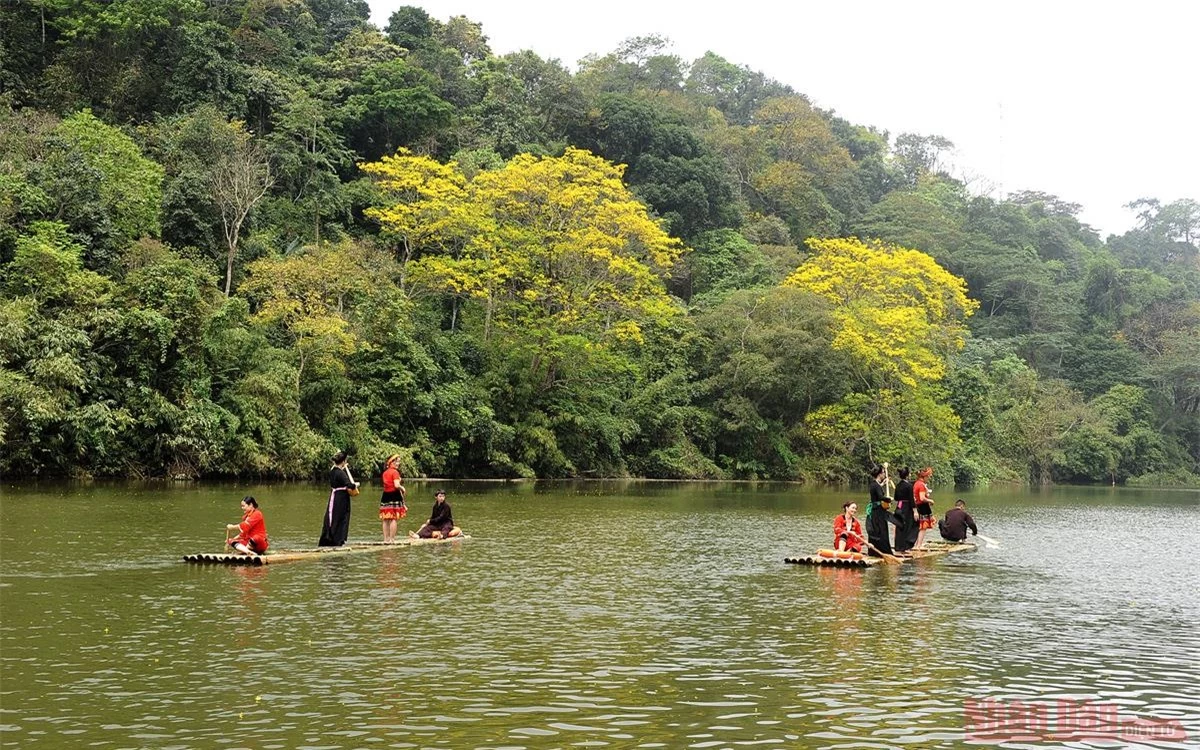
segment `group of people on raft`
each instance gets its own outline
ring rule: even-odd
[[[915,481],[909,481],[909,468],[900,468],[893,498],[886,463],[871,468],[865,534],[857,517],[858,504],[852,501],[844,503],[842,511],[833,521],[834,545],[836,552],[864,553],[877,556],[884,555],[906,556],[923,546],[926,532],[936,526],[944,541],[964,542],[968,529],[977,536],[978,529],[974,520],[965,509],[965,502],[959,498],[941,521],[935,521],[929,480],[934,472],[928,467],[918,470]],[[347,453],[340,451],[333,458],[329,478],[331,488],[318,547],[343,546],[348,538],[352,497],[359,494],[359,485],[349,469]],[[399,468],[400,455],[391,455],[387,460],[381,478],[383,491],[380,499],[379,512],[384,543],[396,543],[398,521],[407,516],[406,491]],[[264,519],[255,497],[246,496],[241,501],[243,516],[239,524],[227,524],[227,533],[238,531],[237,537],[227,539],[227,544],[236,552],[248,555],[264,555],[269,545]],[[463,531],[456,525],[444,490],[438,489],[429,519],[416,531],[407,533],[411,539],[439,539],[460,536]]]
[[[912,550],[921,548],[924,544],[926,532],[936,526],[942,538],[950,542],[964,542],[969,528],[973,535],[978,535],[977,524],[967,511],[965,502],[959,498],[940,521],[935,519],[929,481],[934,471],[928,467],[918,470],[915,481],[909,481],[910,469],[902,468],[898,473],[900,481],[895,487],[894,495],[889,493],[890,483],[887,473],[887,464],[873,466],[870,471],[869,496],[866,517],[866,536],[857,517],[858,505],[852,501],[844,503],[842,511],[833,521],[834,545],[836,552],[864,553],[875,556],[892,555],[899,557],[910,556]],[[893,499],[896,505],[895,511],[891,509]],[[889,533],[889,527],[894,527],[894,532]]]
[[[351,498],[360,494],[360,484],[354,478],[348,466],[348,457],[345,451],[339,451],[333,458],[329,478],[331,490],[323,518],[322,530],[318,543],[319,547],[345,546],[349,533]],[[407,493],[399,467],[400,455],[392,455],[387,460],[381,478],[383,490],[380,500],[379,513],[384,543],[396,543],[398,521],[407,515],[406,497]],[[248,496],[241,500],[243,516],[239,524],[227,524],[227,544],[235,552],[247,555],[263,555],[269,547],[264,518],[255,498]],[[435,491],[434,505],[428,520],[416,531],[407,532],[410,539],[440,539],[461,536],[463,531],[454,523],[451,507],[443,489]],[[240,532],[233,538],[228,538],[228,534],[234,531]]]

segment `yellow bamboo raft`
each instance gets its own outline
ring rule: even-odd
[[[885,563],[882,558],[863,556],[860,560],[812,555],[803,557],[785,558],[785,563],[801,565],[840,567],[853,568],[868,568]],[[900,557],[900,561],[907,562],[954,553],[976,550],[976,545],[968,543],[956,543],[940,541],[925,542],[924,548],[911,550],[911,558]]]
[[[257,566],[312,559],[340,557],[379,551],[393,548],[452,543],[471,539],[470,535],[465,535],[444,539],[400,539],[394,543],[386,544],[380,541],[364,542],[355,542],[339,547],[270,550],[264,555],[253,556],[234,553],[204,553],[188,554],[183,557],[184,562],[197,564],[234,565]]]

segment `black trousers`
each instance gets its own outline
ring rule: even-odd
[[[965,535],[960,540],[947,535],[947,531],[944,520],[939,520],[938,523],[939,531],[942,539],[950,542],[961,543],[966,541]]]

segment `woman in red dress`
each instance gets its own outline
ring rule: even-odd
[[[932,468],[926,467],[918,471],[918,477],[913,489],[915,507],[919,517],[919,530],[915,548],[921,548],[924,540],[926,531],[935,527],[937,522],[932,510],[933,501],[930,497],[931,491],[928,486],[928,481],[931,477],[933,472]]]
[[[382,476],[383,493],[380,500],[379,517],[381,521],[383,538],[384,543],[395,543],[398,525],[398,521],[406,516],[407,512],[405,501],[406,490],[402,484],[403,480],[398,468],[400,460],[399,454],[394,454],[387,459],[386,468]]]
[[[848,502],[843,505],[843,512],[834,518],[834,540],[835,550],[839,551],[862,552],[863,534],[861,524],[856,518],[857,504],[853,502]]]
[[[254,497],[246,496],[241,501],[243,516],[242,521],[237,524],[227,524],[227,532],[235,530],[240,532],[238,536],[232,539],[226,539],[229,546],[237,552],[247,555],[261,555],[267,551],[269,544],[263,516]]]

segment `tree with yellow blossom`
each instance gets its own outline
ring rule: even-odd
[[[834,302],[837,328],[832,347],[848,352],[858,364],[864,385],[916,388],[919,384],[940,381],[945,374],[947,358],[962,347],[967,331],[965,321],[977,308],[979,303],[968,297],[966,283],[940,266],[932,257],[920,251],[878,241],[865,242],[855,238],[812,239],[807,242],[812,254],[783,284],[804,289]]]
[[[807,242],[812,254],[784,283],[821,296],[832,303],[835,329],[831,347],[848,353],[860,381],[857,388],[837,402],[810,411],[804,422],[809,436],[833,472],[851,472],[860,455],[877,460],[911,455],[920,447],[923,459],[934,463],[948,459],[959,443],[959,419],[944,401],[937,384],[945,375],[949,357],[962,347],[967,331],[965,320],[979,305],[967,296],[966,283],[937,264],[933,258],[920,251],[878,241],[865,242],[855,238],[812,239]]]
[[[485,341],[496,327],[526,330],[543,327],[557,335],[582,335],[593,340],[641,340],[644,325],[672,318],[677,312],[662,281],[685,247],[669,235],[622,183],[623,169],[583,150],[569,147],[560,158],[519,154],[499,169],[482,171],[469,180],[455,162],[445,164],[403,151],[362,167],[387,195],[387,204],[367,210],[393,236],[399,238],[412,294],[445,294],[457,302],[471,300],[481,303]]]

